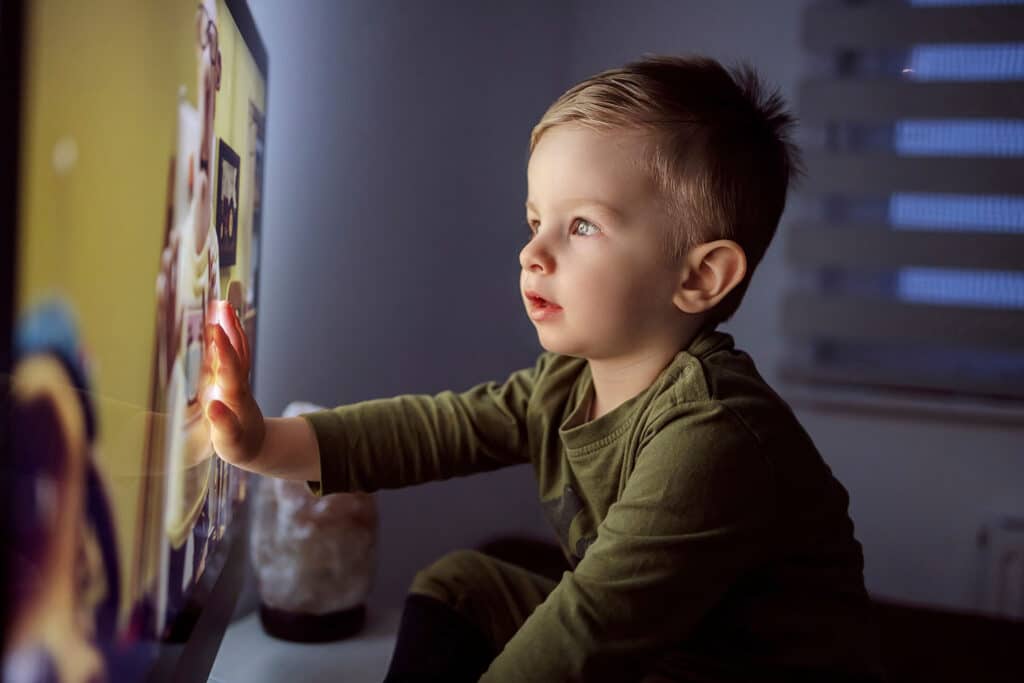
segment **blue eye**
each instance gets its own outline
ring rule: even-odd
[[[573,234],[577,234],[583,236],[592,236],[598,233],[601,229],[586,219],[577,219],[574,224],[572,231]]]

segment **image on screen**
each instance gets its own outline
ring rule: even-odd
[[[20,3],[20,82],[15,194],[9,361],[4,369],[14,435],[3,453],[6,503],[16,510],[4,562],[11,596],[0,609],[4,622],[3,681],[143,680],[163,644],[186,641],[228,556],[250,493],[245,473],[219,459],[212,447],[202,399],[217,389],[206,326],[217,321],[216,301],[228,300],[242,322],[255,355],[267,83],[265,53],[243,2],[220,0],[159,2],[34,0]]]

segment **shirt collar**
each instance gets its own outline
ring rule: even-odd
[[[719,331],[715,328],[703,328],[693,337],[685,351],[693,356],[700,358],[705,357],[720,350],[726,350],[734,348],[734,341],[732,336],[727,333]]]

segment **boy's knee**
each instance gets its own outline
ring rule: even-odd
[[[416,574],[411,585],[409,592],[430,596],[456,608],[467,600],[486,572],[487,565],[491,560],[483,553],[473,550],[458,550],[447,554]]]

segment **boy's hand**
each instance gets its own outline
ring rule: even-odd
[[[211,439],[214,449],[225,461],[244,468],[259,454],[264,442],[266,428],[263,416],[252,394],[249,379],[251,359],[250,349],[244,330],[231,305],[226,301],[216,301],[219,322],[208,326],[210,347],[214,355],[213,385],[208,392],[204,412],[211,428]]]

